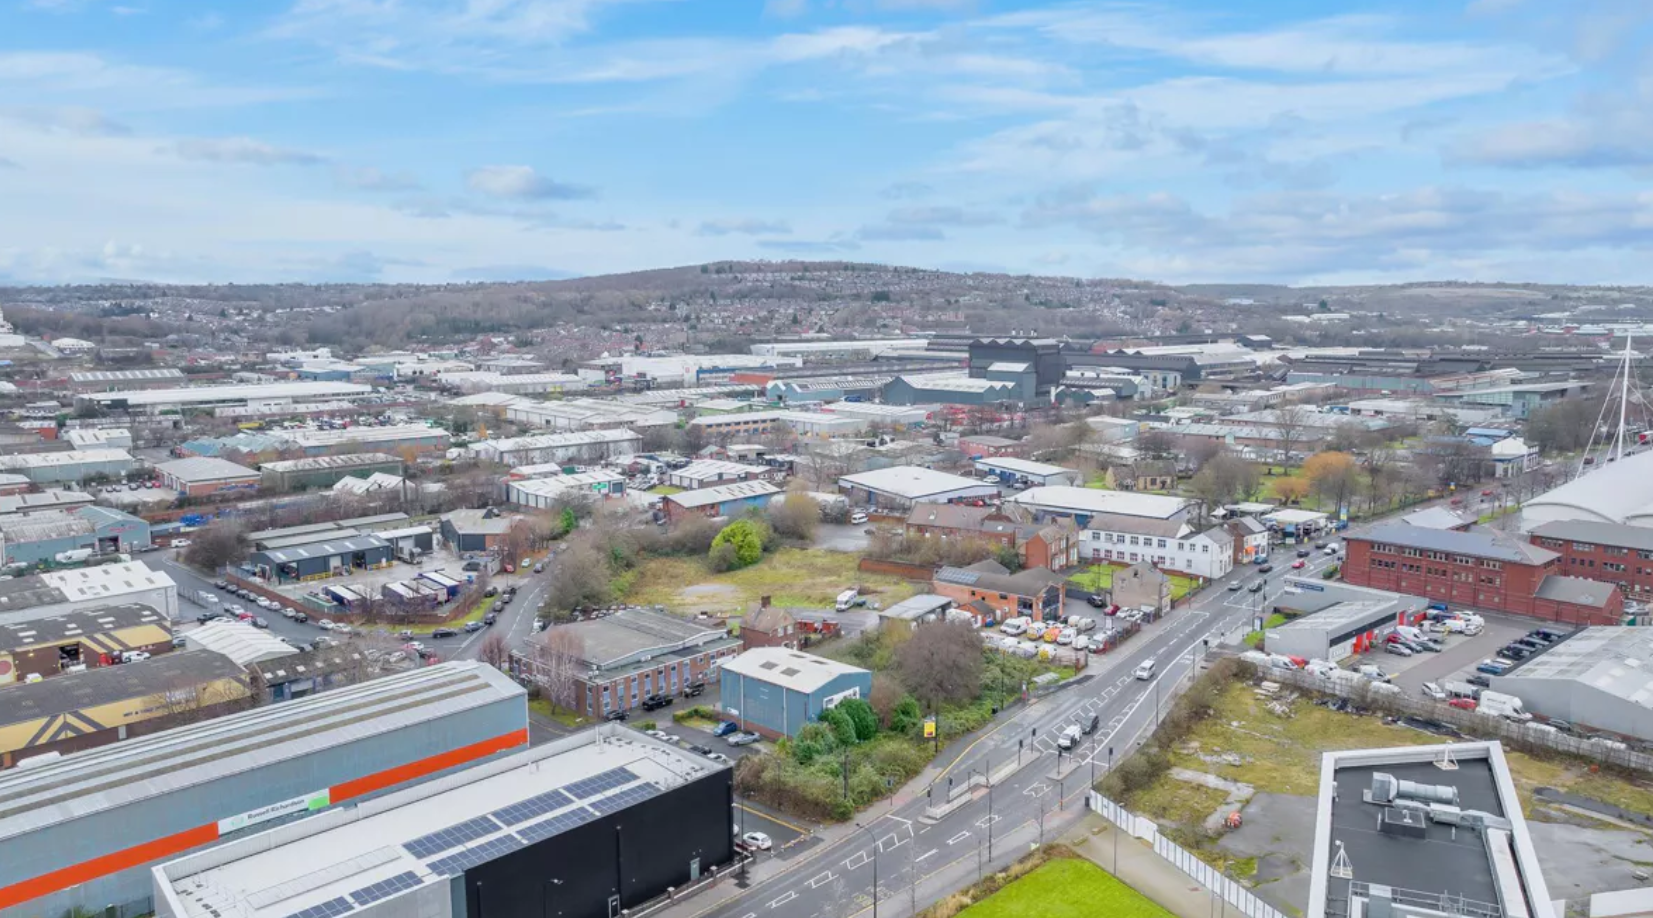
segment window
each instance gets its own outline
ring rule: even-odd
[[[1502,562],[1489,560],[1483,560],[1481,566],[1486,569],[1491,570],[1502,570]]]
[[[1608,547],[1603,550],[1607,555],[1616,556],[1626,556],[1628,553],[1628,549],[1621,547]]]
[[[1594,551],[1595,546],[1589,544],[1577,542],[1572,542],[1572,548],[1574,551],[1585,552]]]
[[[1603,569],[1616,572],[1623,572],[1626,570],[1626,566],[1622,563],[1610,562],[1603,562],[1601,566]]]
[[[1167,540],[1162,538],[1157,541],[1157,547],[1162,549],[1167,547]]]
[[[1205,544],[1201,547],[1202,549],[1202,553],[1209,554],[1210,552],[1210,548],[1209,544]]]

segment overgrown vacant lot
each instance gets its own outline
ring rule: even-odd
[[[1086,918],[1094,916],[1113,918],[1170,918],[1171,913],[1089,861],[1069,857],[1051,860],[960,913],[960,918]]]
[[[770,595],[773,605],[797,607],[831,607],[838,593],[857,584],[883,607],[913,595],[914,587],[894,577],[863,574],[856,569],[858,555],[814,549],[785,548],[765,556],[761,562],[740,570],[713,574],[704,560],[676,557],[647,559],[621,584],[624,601],[645,605],[662,605],[678,611],[724,610],[737,606],[755,606],[763,595]]]

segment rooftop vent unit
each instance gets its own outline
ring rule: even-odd
[[[1390,805],[1401,799],[1405,799],[1430,803],[1441,803],[1455,806],[1459,805],[1459,794],[1457,788],[1449,785],[1427,785],[1400,779],[1386,773],[1377,772],[1372,775],[1372,782],[1368,797],[1368,802]]]

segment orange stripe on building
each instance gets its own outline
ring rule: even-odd
[[[50,872],[0,889],[0,910],[96,879],[176,855],[219,838],[216,822],[173,834]],[[330,800],[335,804],[478,759],[500,751],[528,744],[528,731],[524,729],[332,786]]]
[[[371,793],[514,747],[528,744],[528,731],[523,729],[468,746],[456,749],[330,787],[330,802],[334,804]]]

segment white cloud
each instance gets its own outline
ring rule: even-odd
[[[183,159],[214,163],[267,166],[286,165],[308,166],[326,162],[326,157],[309,151],[279,147],[247,137],[230,137],[226,138],[201,138],[180,140],[165,148]]]
[[[786,235],[792,232],[791,226],[785,221],[748,218],[726,218],[702,221],[697,228],[696,233],[703,236],[722,236],[734,234],[759,236],[774,235]]]
[[[46,131],[76,136],[123,136],[133,133],[129,127],[110,118],[102,112],[89,108],[66,106],[53,108],[20,108],[0,107],[0,121],[8,121]]]
[[[361,167],[339,166],[334,169],[335,179],[340,185],[366,191],[381,191],[385,192],[418,190],[422,184],[414,177],[404,173],[388,173],[376,167]]]
[[[593,197],[595,191],[585,186],[560,182],[541,175],[534,168],[524,165],[488,165],[473,170],[466,176],[466,185],[471,191],[502,199],[525,200],[567,200]]]
[[[83,105],[90,101],[109,110],[154,112],[203,107],[240,106],[313,97],[316,93],[310,88],[213,85],[188,72],[170,68],[125,64],[93,53],[77,52],[20,51],[0,53],[0,97],[26,98],[32,106]]]

